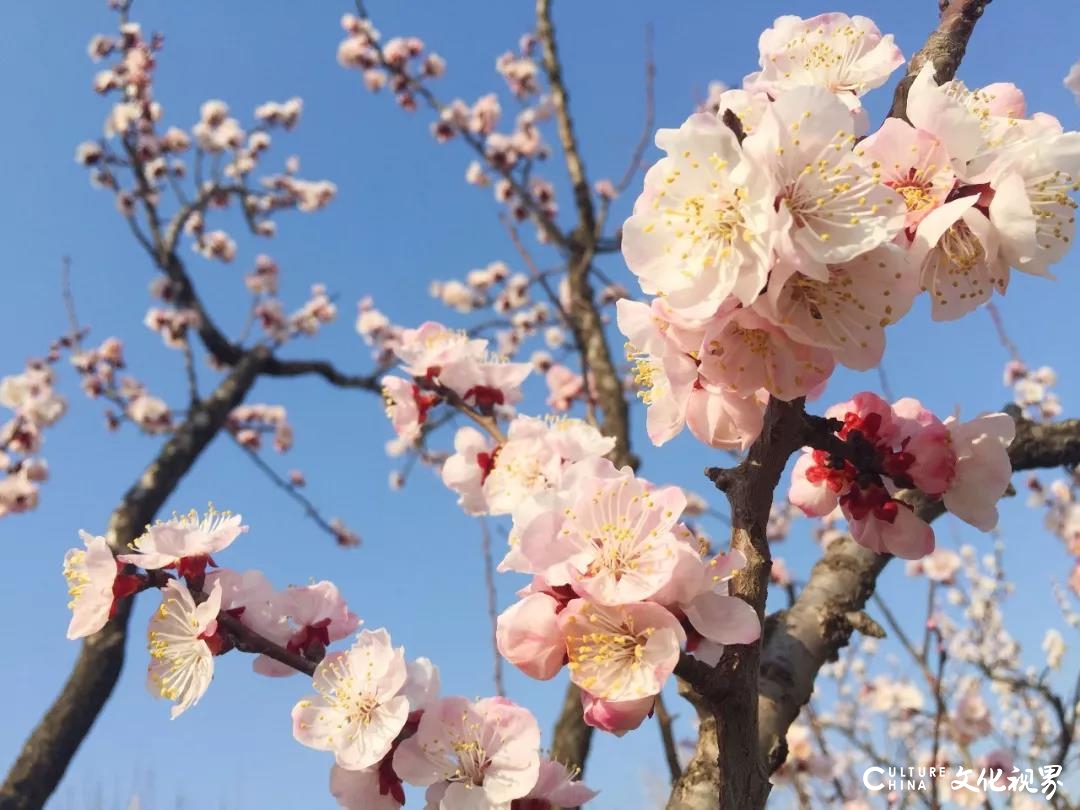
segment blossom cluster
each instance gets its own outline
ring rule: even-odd
[[[1062,407],[1057,394],[1051,389],[1056,385],[1057,375],[1053,368],[1046,366],[1031,370],[1021,360],[1010,360],[1006,365],[1004,375],[1005,385],[1013,389],[1014,402],[1024,415],[1035,421],[1049,421],[1061,414]]]
[[[480,156],[466,167],[465,182],[478,187],[491,187],[495,198],[513,221],[534,220],[538,241],[550,241],[548,227],[558,214],[554,185],[536,172],[537,164],[549,157],[551,150],[540,128],[553,117],[554,106],[540,84],[541,71],[536,59],[537,37],[529,32],[519,39],[517,52],[507,51],[497,58],[494,65],[513,97],[517,111],[511,132],[499,131],[504,111],[497,93],[487,93],[471,103],[457,97],[445,103],[437,99],[429,83],[445,73],[446,63],[435,54],[425,52],[424,42],[416,37],[395,37],[384,42],[380,33],[367,18],[346,13],[340,22],[348,37],[339,44],[338,61],[342,67],[361,70],[366,89],[375,93],[388,86],[403,110],[415,110],[422,99],[438,116],[429,129],[438,144],[461,138]],[[618,195],[610,181],[598,181],[594,189],[600,200],[609,201]]]
[[[540,756],[540,728],[531,713],[500,696],[473,701],[458,697],[439,697],[439,671],[427,658],[405,661],[403,647],[393,647],[387,630],[357,630],[362,621],[350,610],[336,587],[328,581],[276,591],[260,572],[217,568],[214,558],[247,530],[239,515],[210,511],[202,516],[194,512],[151,525],[126,551],[115,556],[106,538],[79,532],[85,547],[68,551],[63,564],[73,611],[67,637],[80,638],[100,631],[128,596],[154,586],[162,591],[162,604],[149,620],[149,690],[172,702],[174,719],[197,703],[212,681],[215,657],[234,649],[261,652],[253,661],[254,672],[275,678],[310,671],[315,695],[299,701],[292,710],[293,735],[301,744],[334,754],[329,789],[344,809],[397,808],[405,804],[404,784],[427,788],[428,805],[453,810],[506,807],[539,810],[583,804],[594,795],[563,766]],[[350,647],[342,652],[328,652],[329,645],[355,634]]]
[[[509,548],[498,569],[531,575],[531,583],[517,594],[521,599],[498,616],[497,643],[500,654],[531,677],[547,681],[567,665],[573,682],[582,688],[584,717],[590,725],[619,734],[636,727],[652,712],[655,700],[684,650],[715,664],[724,644],[753,642],[760,634],[759,618],[749,605],[727,594],[727,581],[745,562],[738,553],[707,558],[706,547],[682,520],[688,499],[678,487],[657,487],[634,475],[629,467],[618,469],[604,457],[615,444],[588,424],[572,419],[546,421],[520,415],[512,421],[504,441],[495,444],[474,428],[462,426],[455,437],[455,451],[442,466],[443,483],[460,494],[460,505],[470,514],[510,515]]]
[[[746,602],[728,595],[728,579],[746,563],[740,553],[708,557],[708,547],[683,520],[701,512],[697,506],[687,511],[687,498],[678,487],[658,487],[606,459],[616,441],[577,419],[540,419],[516,414],[508,408],[520,398],[518,387],[531,367],[526,364],[499,364],[485,368],[483,342],[430,322],[402,332],[393,349],[411,380],[389,374],[383,381],[391,423],[401,439],[419,437],[431,409],[444,400],[471,415],[484,431],[466,425],[456,431],[453,452],[442,464],[441,476],[468,514],[510,516],[509,549],[497,569],[531,575],[531,583],[517,594],[521,599],[497,617],[497,646],[502,655],[525,673],[540,680],[552,679],[565,664],[582,692],[584,717],[589,724],[619,734],[636,727],[652,712],[656,698],[684,652],[715,664],[725,644],[754,642],[760,635],[760,618]],[[510,419],[505,435],[498,427],[497,417]]]
[[[0,426],[0,516],[28,511],[36,507],[38,500],[38,484],[48,478],[48,465],[39,455],[44,438],[43,431],[62,417],[67,407],[66,400],[53,390],[54,374],[49,364],[43,361],[31,361],[22,373],[0,378],[0,406],[12,410],[12,416]]]
[[[257,450],[261,448],[263,434],[270,433],[273,437],[273,448],[279,453],[284,453],[291,449],[293,442],[293,428],[289,422],[286,409],[281,405],[245,404],[236,407],[229,414],[225,423],[225,429],[229,431],[242,446]]]
[[[130,374],[119,376],[118,372],[126,367],[123,342],[116,338],[108,338],[96,347],[88,348],[75,344],[69,361],[79,375],[82,390],[91,399],[103,399],[114,405],[118,412],[108,410],[105,415],[107,428],[116,430],[124,417],[150,435],[169,433],[174,427],[172,412],[165,401],[149,392],[146,385]],[[167,326],[162,328],[162,335],[168,345],[178,348],[186,343],[186,326],[175,332]],[[166,313],[175,311],[158,310],[168,320]],[[150,317],[148,313],[147,320],[149,326]]]
[[[111,61],[95,78],[94,87],[99,94],[118,97],[107,116],[104,139],[79,144],[75,160],[90,170],[92,184],[115,193],[117,207],[132,223],[143,244],[170,278],[156,281],[150,292],[170,306],[150,308],[145,323],[171,348],[185,348],[187,331],[201,326],[200,317],[175,283],[176,248],[182,236],[190,239],[192,249],[206,259],[228,263],[237,259],[237,240],[226,230],[212,227],[207,220],[236,203],[251,234],[269,238],[276,233],[275,213],[285,210],[312,212],[325,207],[336,195],[336,186],[328,181],[301,179],[299,159],[294,156],[286,159],[283,171],[255,177],[270,150],[275,132],[296,128],[304,106],[300,98],[266,102],[256,107],[251,125],[245,129],[226,102],[212,98],[201,105],[196,123],[188,128],[162,125],[164,110],[154,97],[154,73],[164,38],[145,34],[136,22],[123,22],[118,36],[95,36],[87,50],[94,61]],[[277,296],[277,267],[269,256],[259,255],[255,270],[243,279],[254,296],[253,314],[271,340],[278,343],[300,334],[310,335],[336,317],[336,307],[323,285],[314,285],[308,302],[289,314]],[[169,194],[175,197],[175,212],[166,217],[164,203]],[[190,195],[184,188],[190,174],[194,187]],[[150,233],[142,233],[142,217]]]
[[[940,499],[946,510],[983,531],[991,531],[998,522],[997,503],[1008,488],[1012,470],[1007,451],[1016,431],[1013,419],[1005,413],[985,414],[965,423],[951,417],[943,422],[914,399],[904,398],[891,405],[872,393],[864,392],[827,410],[825,415],[842,425],[835,433],[843,449],[805,448],[794,466],[789,499],[808,516],[821,517],[839,508],[848,522],[853,539],[872,550],[914,560],[925,556],[934,550],[934,535],[929,523],[917,516],[909,502],[896,497],[900,490],[916,489],[930,499]]]
[[[1027,481],[1028,497],[1028,506],[1045,509],[1044,524],[1045,528],[1062,541],[1067,552],[1074,557],[1073,567],[1068,580],[1068,586],[1075,594],[1080,595],[1080,495],[1077,490],[1080,486],[1080,475],[1074,470],[1065,478],[1060,478],[1044,485],[1035,474],[1031,475]]]
[[[884,349],[884,329],[907,313],[919,291],[929,292],[934,320],[951,320],[968,313],[1008,287],[1011,269],[1045,277],[1072,244],[1080,163],[1080,133],[1064,131],[1057,119],[1040,112],[1026,118],[1024,96],[1013,84],[995,84],[972,91],[956,80],[938,86],[930,63],[914,77],[903,113],[870,134],[861,95],[883,84],[904,59],[892,40],[865,18],[833,13],[807,19],[782,17],[760,38],[760,71],[747,77],[742,88],[723,91],[714,99],[716,112],[696,112],[680,128],[659,130],[655,142],[667,155],[651,168],[622,236],[623,256],[652,304],[621,307],[620,322],[649,411],[650,437],[659,445],[686,426],[713,447],[743,447],[760,431],[762,402],[768,395],[788,401],[818,391],[838,364],[861,370],[877,365]]]
[[[528,364],[507,362],[487,352],[487,340],[470,338],[466,333],[452,330],[436,322],[426,322],[417,328],[403,330],[392,349],[411,379],[388,375],[381,380],[387,413],[402,445],[408,447],[419,442],[430,410],[448,397],[484,416],[502,412],[521,399],[520,387],[533,368]]]
[[[8,375],[0,379],[0,405],[13,413],[0,426],[0,517],[28,511],[38,507],[39,485],[49,478],[49,465],[41,453],[47,428],[54,426],[68,411],[67,399],[57,391],[57,364],[65,357],[78,376],[83,393],[90,399],[107,401],[111,407],[105,413],[106,426],[113,431],[126,419],[148,434],[168,433],[173,429],[173,415],[167,404],[149,392],[145,385],[133,376],[118,373],[126,368],[123,343],[112,336],[96,346],[83,345],[89,329],[81,326],[51,342],[45,357],[29,360],[21,373]]]

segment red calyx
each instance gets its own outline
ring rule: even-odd
[[[187,579],[192,587],[200,590],[207,566],[217,567],[212,558],[208,554],[189,557],[183,557],[176,564],[176,570],[179,577]]]
[[[438,394],[424,393],[418,385],[414,384],[412,387],[413,396],[415,404],[418,410],[418,421],[422,426],[426,421],[427,415],[430,409],[439,403],[440,399]]]
[[[489,386],[474,386],[466,391],[462,399],[468,401],[471,397],[474,401],[477,409],[485,415],[492,415],[495,405],[500,405],[505,404],[505,397],[502,390]]]
[[[845,491],[854,482],[857,472],[853,466],[845,461],[833,458],[828,452],[820,450],[813,450],[814,466],[809,467],[806,472],[806,477],[809,482],[814,484],[823,483],[833,492],[839,494]]]
[[[305,655],[312,647],[320,646],[323,652],[330,643],[328,629],[331,619],[326,618],[314,624],[305,626],[291,637],[287,644],[287,650]]]
[[[481,470],[481,484],[483,484],[494,468],[496,459],[501,447],[501,445],[494,449],[491,453],[483,452],[478,453],[476,457],[476,462]]]
[[[215,626],[214,632],[209,634],[205,633],[199,636],[199,639],[204,641],[214,657],[220,655],[227,651],[231,648],[231,644],[222,632],[220,626]]]
[[[400,804],[405,804],[405,797],[402,781],[394,771],[392,765],[395,752],[401,741],[413,735],[417,729],[412,724],[411,715],[409,720],[399,736],[394,742],[389,752],[380,762],[378,766],[379,790],[380,795],[390,795]]]
[[[112,591],[113,598],[109,614],[110,619],[114,617],[121,602],[128,597],[144,589],[147,583],[141,575],[133,574],[118,573],[113,582]],[[122,571],[124,564],[117,561],[118,570]]]
[[[899,502],[890,496],[883,486],[877,484],[873,484],[864,488],[853,487],[846,495],[841,498],[841,504],[848,512],[851,517],[857,520],[863,520],[873,513],[874,517],[885,522],[893,524],[898,514]]]
[[[580,597],[569,584],[546,588],[543,592],[556,600],[557,605],[555,610],[556,614],[560,613],[568,604],[572,600]]]

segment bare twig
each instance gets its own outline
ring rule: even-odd
[[[509,167],[491,160],[482,138],[464,128],[456,132],[469,147],[490,169],[494,171],[510,184],[515,196],[523,205],[531,218],[551,243],[564,250],[568,248],[570,241],[568,237],[544,211],[530,192],[513,173]],[[446,107],[424,83],[408,73],[405,67],[388,63],[382,54],[381,49],[377,49],[380,66],[403,82],[409,93],[419,97],[434,111],[441,114]],[[370,20],[365,4],[360,0],[354,0],[359,18]]]
[[[597,237],[595,211],[584,165],[577,142],[569,106],[569,95],[564,81],[551,14],[552,0],[536,0],[537,36],[541,45],[543,66],[547,75],[551,98],[554,106],[559,137],[563,148],[563,155],[570,178],[579,224],[574,234],[582,245],[593,246]]]
[[[71,269],[72,263],[70,257],[64,256],[61,261],[61,280],[62,296],[69,325],[71,342],[77,350],[85,333],[79,322],[71,280]]]
[[[812,732],[824,757],[831,760],[828,742],[812,702],[807,704],[804,710]],[[833,774],[832,781],[836,797],[841,802],[848,800],[843,784],[838,775]]]
[[[245,445],[232,436],[234,442],[239,449],[244,452],[260,471],[264,473],[273,484],[284,492],[293,500],[300,505],[306,515],[321,529],[332,536],[336,540],[340,537],[340,532],[334,528],[330,521],[323,517],[318,508],[293,484],[281,475],[255,450]]]
[[[320,377],[335,387],[360,389],[378,393],[382,390],[379,381],[380,374],[361,375],[345,374],[328,361],[320,360],[286,360],[271,357],[267,362],[262,372],[263,376],[280,377],[291,377],[309,375],[315,375]]]
[[[653,28],[651,24],[646,26],[645,36],[645,119],[642,132],[633,152],[627,168],[615,187],[620,194],[624,192],[642,167],[644,154],[653,137],[655,126],[655,89],[656,67],[653,44],[654,36]]]
[[[497,595],[494,577],[494,568],[492,556],[490,530],[487,520],[482,515],[480,519],[481,529],[481,547],[484,569],[485,586],[487,598],[487,610],[491,628],[491,638],[494,664],[493,669],[493,677],[495,694],[501,697],[505,697],[505,690],[503,678],[502,658],[497,647],[496,635],[498,612]]]
[[[1011,339],[1007,331],[1000,311],[993,301],[988,301],[985,306],[986,310],[990,317],[998,338],[1001,344],[1007,351],[1011,359],[1017,362],[1022,362],[1021,355],[1017,346]]]
[[[938,667],[933,685],[935,710],[933,732],[932,752],[930,762],[932,767],[937,767],[941,740],[941,727],[946,714],[946,707],[942,695],[944,676],[944,671],[947,659],[947,652],[942,638],[938,637]],[[938,779],[931,779],[931,810],[939,810]]]
[[[1067,707],[1063,698],[1056,693],[1043,680],[996,670],[980,662],[978,666],[985,676],[994,681],[1008,686],[1015,692],[1027,691],[1037,695],[1048,705],[1058,722],[1059,728],[1057,743],[1057,752],[1054,759],[1055,764],[1064,766],[1075,736],[1075,722],[1071,711],[1076,707]]]
[[[676,782],[683,771],[679,760],[676,741],[674,735],[672,725],[673,719],[668,711],[662,695],[657,695],[655,706],[655,715],[660,732],[666,762],[668,766],[671,784]]]

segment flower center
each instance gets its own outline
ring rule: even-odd
[[[981,243],[967,225],[963,221],[958,221],[945,233],[940,242],[940,247],[949,261],[948,274],[967,274],[985,259],[985,252]]]

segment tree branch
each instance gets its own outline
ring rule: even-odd
[[[223,611],[217,617],[218,624],[224,627],[230,640],[240,652],[265,655],[293,669],[310,676],[314,674],[317,664],[313,661],[272,642],[243,625],[239,619]]]
[[[316,360],[285,360],[272,357],[267,360],[261,373],[265,376],[278,377],[293,377],[311,374],[321,377],[327,382],[335,387],[361,389],[377,393],[381,392],[378,373],[367,375],[359,375],[345,374],[328,361]]]
[[[666,761],[669,771],[671,783],[673,784],[681,777],[682,769],[678,757],[677,746],[672,727],[673,718],[668,711],[662,695],[657,695],[655,707],[655,715],[660,731]]]
[[[889,116],[907,120],[906,113],[908,94],[915,78],[927,62],[934,64],[936,81],[940,84],[953,79],[960,65],[976,23],[991,0],[953,0],[942,6],[938,27],[928,36],[924,45],[910,60],[906,75],[897,86]]]
[[[302,508],[305,514],[321,529],[332,536],[335,540],[339,540],[339,533],[330,522],[325,518],[312,501],[299,491],[297,487],[281,475],[255,450],[243,444],[233,436],[234,444],[249,457],[258,469],[266,475],[273,484],[284,492]]]
[[[569,99],[563,77],[551,15],[552,0],[537,0],[536,8],[537,26],[537,35],[541,44],[544,68],[548,78],[552,101],[555,108],[558,132],[570,178],[579,221],[578,236],[589,244],[594,244],[597,237],[595,213],[584,165],[577,143],[569,107]]]

